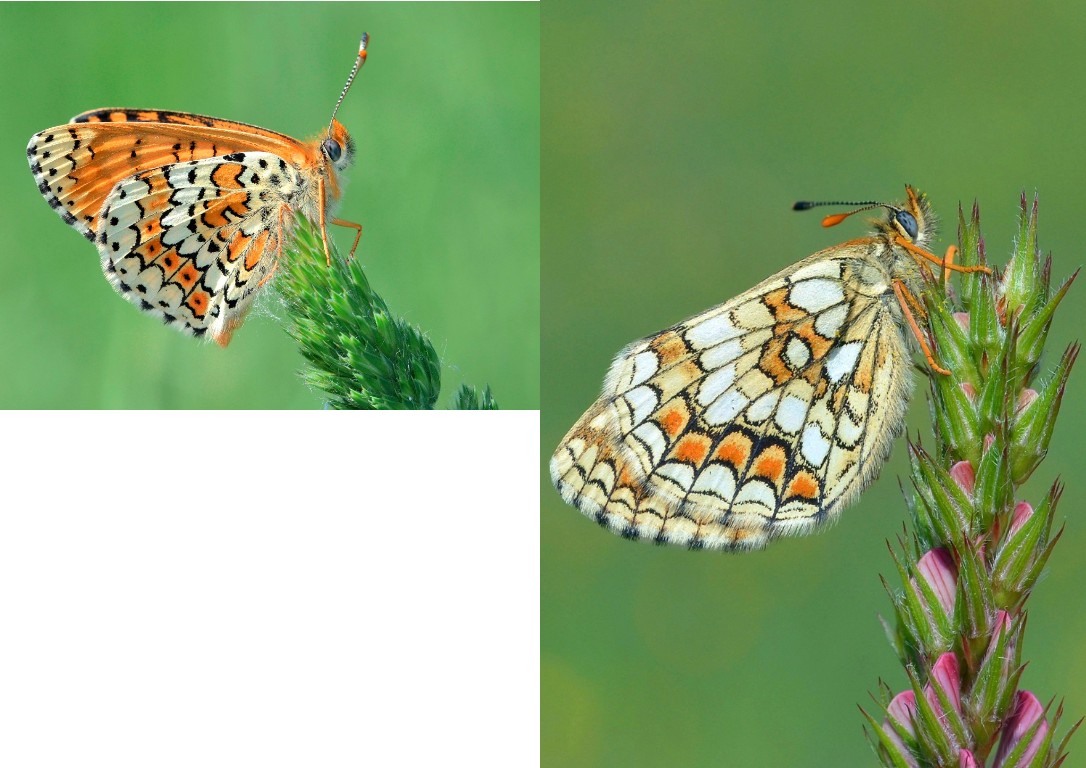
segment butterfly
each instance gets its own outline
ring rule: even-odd
[[[255,293],[274,275],[298,214],[319,222],[326,259],[330,263],[326,223],[341,194],[342,175],[352,164],[355,150],[351,137],[335,116],[366,56],[368,35],[362,35],[357,58],[328,125],[315,139],[305,142],[252,125],[189,113],[133,109],[97,109],[74,116],[67,124],[39,132],[31,137],[26,154],[40,193],[63,220],[96,245],[107,281],[124,297],[171,327],[198,337],[207,335],[224,348],[249,312]],[[361,236],[361,225],[334,218],[331,222],[356,229],[352,257]]]
[[[805,534],[833,519],[874,480],[902,429],[912,387],[910,337],[915,337],[931,368],[940,375],[950,374],[937,364],[913,313],[925,315],[916,297],[935,264],[944,270],[991,272],[986,268],[954,265],[954,245],[942,260],[926,249],[935,229],[927,198],[906,186],[906,203],[796,203],[798,211],[821,205],[861,205],[857,210],[825,217],[823,226],[832,226],[858,212],[878,207],[887,211],[871,235],[822,250],[772,276],[739,296],[621,350],[607,374],[601,396],[566,434],[550,462],[551,478],[565,501],[621,536],[704,549],[757,550],[778,536]]]

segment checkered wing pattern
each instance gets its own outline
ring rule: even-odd
[[[250,307],[254,292],[270,274],[282,252],[293,217],[289,201],[304,184],[296,169],[271,153],[247,152],[216,158],[177,163],[135,174],[119,183],[106,199],[95,227],[103,269],[112,287],[143,310],[178,329],[198,336],[208,334],[224,347]]]
[[[33,134],[27,146],[27,159],[40,193],[57,214],[98,248],[106,278],[114,288],[143,311],[184,332],[211,338],[225,348],[251,305],[254,294],[273,274],[297,214],[319,223],[326,261],[332,263],[326,224],[342,191],[342,175],[353,163],[354,143],[335,115],[367,55],[368,35],[363,33],[355,62],[326,129],[307,142],[249,124],[185,112],[120,108],[97,109],[74,116],[69,123]],[[357,231],[352,255],[361,235],[361,225],[332,219]]]
[[[726,303],[623,350],[610,369],[602,395],[565,437],[551,461],[552,479],[564,498],[585,514],[624,536],[704,548],[755,549],[777,536],[805,533],[837,515],[876,475],[901,428],[911,386],[909,348],[890,286],[891,278],[878,240],[871,239],[817,253]]]
[[[70,124],[42,131],[31,138],[27,152],[39,190],[53,208],[71,226],[97,245],[106,277],[114,288],[137,306],[171,326],[196,336],[208,335],[224,347],[248,310],[253,292],[270,271],[282,249],[285,228],[293,221],[290,211],[305,186],[301,175],[307,157],[305,147],[291,138],[253,127],[187,114],[132,110],[100,110],[76,116]]]

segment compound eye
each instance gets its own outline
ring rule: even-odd
[[[906,233],[911,240],[915,240],[918,234],[918,225],[914,216],[907,212],[899,210],[895,212],[895,217],[898,224]]]
[[[342,150],[339,144],[334,139],[328,138],[323,143],[323,148],[327,156],[334,162],[339,160],[341,156]]]

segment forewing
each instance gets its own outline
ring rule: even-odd
[[[102,108],[81,113],[71,118],[69,123],[116,123],[120,122],[151,123],[159,123],[207,128],[231,130],[252,136],[260,136],[274,141],[295,142],[291,137],[249,124],[192,113],[150,109],[110,108]]]
[[[835,516],[876,474],[900,428],[910,385],[908,348],[879,278],[885,272],[865,247],[859,245],[814,255],[726,303],[623,350],[609,371],[602,396],[564,438],[551,462],[552,478],[566,501],[624,536],[702,547],[733,549],[758,548],[775,536],[802,533]]]
[[[249,308],[253,294],[273,268],[292,220],[289,199],[300,191],[304,182],[295,168],[271,153],[247,152],[223,157],[176,163],[140,172],[121,181],[108,195],[93,225],[105,275],[117,290],[144,311],[185,332],[200,336],[208,334],[224,347]]]
[[[45,130],[31,137],[27,150],[28,160],[41,194],[65,221],[93,241],[95,233],[94,223],[106,198],[120,181],[136,173],[174,164],[255,151],[269,152],[300,168],[307,160],[307,146],[288,137],[243,124],[218,121],[221,125],[211,126],[198,122],[215,120],[193,115],[191,121],[182,121],[184,114],[131,110],[102,110],[77,116],[72,123]],[[98,122],[92,118],[103,114],[159,116],[171,122]]]

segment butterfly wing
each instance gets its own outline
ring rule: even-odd
[[[267,152],[244,152],[221,157],[180,162],[142,171],[120,181],[107,196],[97,217],[90,223],[106,277],[118,292],[144,310],[180,330],[198,336],[208,334],[224,347],[250,307],[252,296],[273,269],[293,220],[290,202],[305,183],[298,170],[278,156]]]
[[[162,110],[145,110],[122,108],[102,108],[81,113],[71,118],[69,123],[154,123],[189,126],[235,131],[250,136],[259,136],[276,142],[297,143],[291,137],[249,124],[197,114]]]
[[[910,386],[909,353],[892,300],[889,277],[872,241],[859,241],[811,256],[736,298],[657,335],[630,345],[618,356],[606,378],[603,394],[565,437],[550,463],[553,481],[567,502],[624,536],[707,548],[758,549],[775,536],[804,533],[833,517],[875,477],[902,425]]]
[[[298,203],[306,204],[312,193],[303,188],[302,170],[313,163],[314,149],[284,135],[249,125],[205,116],[155,110],[104,109],[79,114],[69,123],[33,135],[26,152],[41,194],[65,221],[98,246],[107,278],[119,292],[142,309],[184,331],[197,335],[208,334],[224,347],[248,310],[253,292],[271,272]]]
[[[173,164],[254,151],[270,152],[299,168],[312,160],[306,145],[283,135],[241,124],[192,115],[194,121],[212,121],[221,125],[181,123],[182,114],[131,110],[101,110],[77,116],[75,122],[45,130],[31,137],[27,150],[28,160],[41,194],[65,221],[93,242],[95,234],[94,222],[106,198],[120,181],[136,173]],[[170,122],[148,122],[98,121],[102,114],[159,116],[170,118]]]

